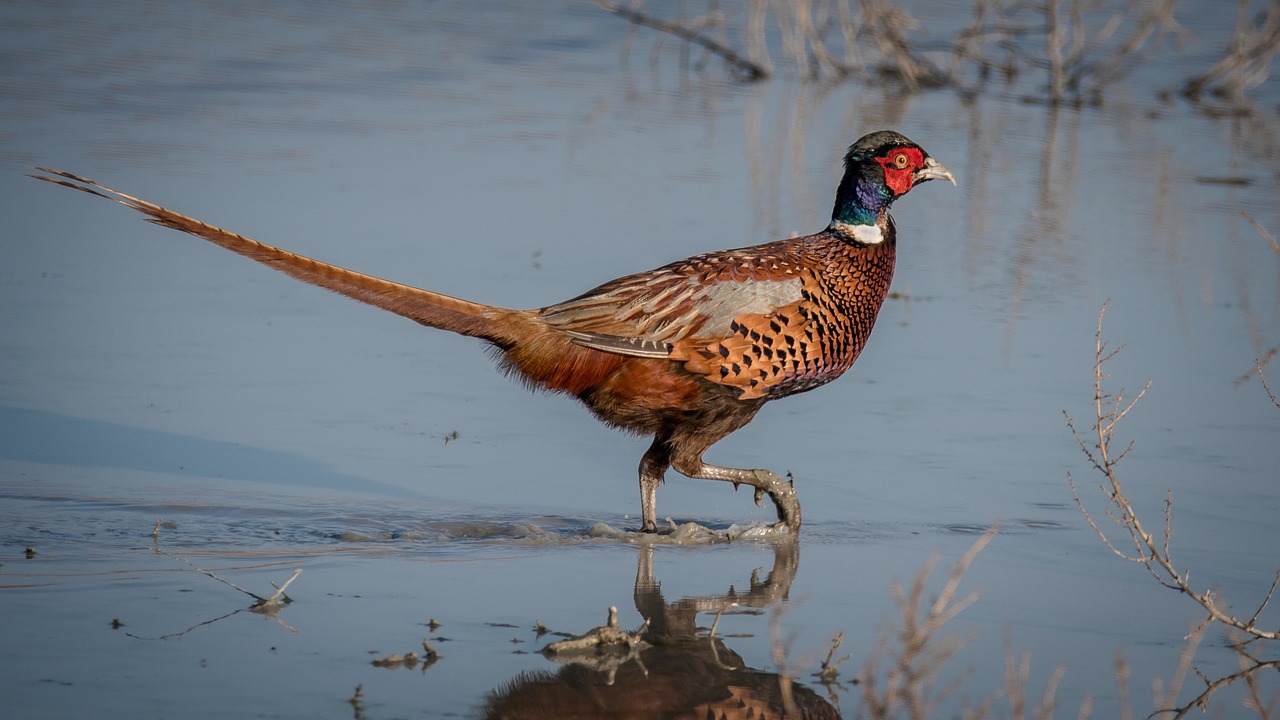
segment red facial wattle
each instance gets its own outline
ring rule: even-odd
[[[913,187],[913,173],[924,166],[924,156],[921,150],[912,147],[896,148],[883,156],[874,158],[884,169],[886,186],[897,196],[907,192]]]

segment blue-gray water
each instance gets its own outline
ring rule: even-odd
[[[1115,717],[1122,706],[1113,661],[1123,652],[1137,716],[1151,711],[1151,681],[1171,678],[1198,608],[1104,548],[1071,499],[1069,472],[1096,514],[1103,510],[1098,480],[1064,423],[1064,408],[1084,430],[1092,423],[1094,336],[1099,309],[1109,300],[1104,336],[1123,352],[1109,366],[1109,389],[1152,387],[1117,432],[1136,444],[1119,470],[1144,520],[1162,529],[1166,488],[1173,490],[1173,555],[1199,588],[1218,588],[1236,613],[1251,614],[1280,566],[1280,417],[1252,368],[1280,343],[1280,258],[1239,212],[1280,234],[1280,127],[1275,80],[1255,90],[1263,110],[1254,118],[1213,118],[1155,94],[1213,61],[1235,22],[1208,2],[1183,4],[1195,42],[1111,89],[1102,108],[1052,110],[1001,87],[969,99],[945,90],[909,95],[848,82],[827,88],[789,78],[736,85],[716,62],[686,67],[681,47],[586,3],[279,3],[12,3],[0,9],[0,695],[9,715],[48,717],[347,717],[358,685],[365,717],[474,716],[496,697],[520,697],[518,679],[562,671],[540,655],[534,624],[580,634],[617,606],[624,629],[641,625],[648,565],[666,603],[745,592],[771,575],[788,600],[721,618],[717,659],[775,682],[773,617],[798,681],[854,718],[861,688],[821,686],[812,676],[836,632],[844,631],[845,679],[862,666],[896,613],[890,587],[941,557],[931,589],[985,527],[1002,525],[960,586],[982,594],[948,629],[976,635],[947,672],[973,674],[938,713],[947,717],[1004,685],[1005,642],[1030,655],[1033,696],[1060,665],[1062,717],[1091,697],[1095,717]],[[635,466],[648,442],[610,432],[567,399],[530,394],[495,371],[477,342],[429,330],[296,282],[191,237],[144,224],[131,210],[22,177],[32,164],[66,169],[260,240],[376,275],[492,304],[533,308],[686,255],[814,231],[826,223],[845,145],[882,126],[904,131],[955,172],[960,186],[926,184],[896,205],[900,256],[894,290],[864,355],[840,382],[775,404],[708,454],[710,461],[793,473],[806,517],[795,558],[781,560],[769,543],[636,547],[624,531],[639,525]],[[742,490],[673,475],[658,493],[658,515],[723,528],[773,519]],[[302,567],[278,622],[246,611],[250,599],[190,569],[176,555],[262,596]],[[419,649],[427,637],[442,657],[424,671],[373,667],[372,658]],[[1233,672],[1238,661],[1214,632],[1195,659],[1210,678]],[[669,672],[652,660],[648,680],[629,662],[617,677],[664,695]],[[922,2],[912,11],[941,27],[963,24],[968,14]],[[1241,689],[1218,695],[1227,717],[1240,710]],[[1260,675],[1265,698],[1277,693],[1275,670]],[[1183,700],[1204,688],[1191,676]]]

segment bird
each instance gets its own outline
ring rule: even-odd
[[[670,468],[688,477],[751,486],[757,506],[767,494],[777,509],[777,527],[798,534],[802,515],[793,482],[765,469],[745,469],[708,464],[702,456],[716,442],[748,424],[767,402],[823,386],[848,370],[864,348],[889,289],[896,258],[896,229],[889,207],[918,184],[935,179],[957,180],[945,166],[901,133],[883,129],[864,136],[848,147],[830,221],[821,232],[752,246],[704,253],[605,283],[562,302],[532,310],[510,309],[469,301],[361,273],[296,254],[214,226],[68,172],[41,167],[31,177],[103,197],[145,214],[150,222],[197,236],[304,282],[316,285],[431,327],[482,339],[492,347],[500,368],[531,388],[574,396],[606,425],[653,439],[639,463],[642,532],[657,532],[656,491]]]

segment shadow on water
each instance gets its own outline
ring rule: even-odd
[[[281,452],[160,431],[74,417],[51,412],[0,406],[0,459],[49,464],[115,468],[127,470],[183,474],[259,482],[269,485],[300,485],[316,488],[362,491],[410,498],[415,495],[391,484],[335,472],[310,459]]]
[[[633,603],[647,623],[635,634],[621,633],[628,641],[604,644],[579,641],[576,651],[552,651],[558,642],[543,650],[550,660],[565,665],[557,671],[526,672],[490,694],[479,714],[483,718],[609,717],[744,717],[767,718],[794,717],[839,718],[838,710],[815,692],[782,675],[752,668],[715,633],[715,624],[708,631],[698,626],[697,615],[715,613],[717,624],[722,613],[762,614],[781,605],[787,598],[798,568],[799,546],[797,542],[774,543],[774,564],[764,581],[753,571],[747,590],[739,592],[732,585],[725,593],[667,600],[654,573],[652,545],[640,545]],[[582,637],[589,640],[594,633],[608,628],[600,628]]]

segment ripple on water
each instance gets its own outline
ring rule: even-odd
[[[668,521],[654,533],[639,533],[638,524],[623,518],[591,518],[528,514],[504,508],[462,510],[425,503],[420,507],[349,499],[286,496],[242,498],[211,491],[179,501],[149,497],[78,497],[71,493],[8,493],[0,518],[0,541],[64,548],[79,554],[135,549],[156,543],[170,551],[190,553],[227,552],[283,556],[330,551],[421,553],[445,552],[475,545],[530,547],[608,543],[690,545],[709,545],[743,541],[773,542],[790,536],[786,530],[764,523],[722,525]]]

